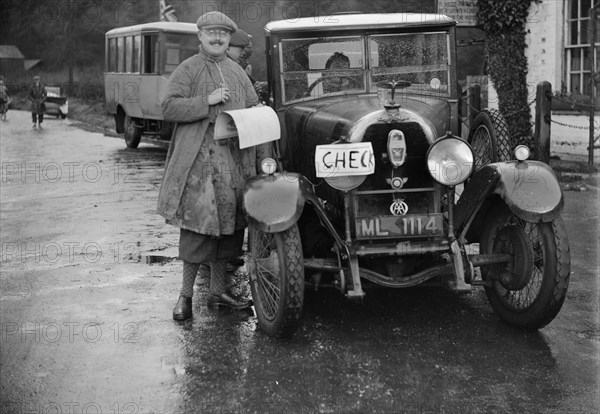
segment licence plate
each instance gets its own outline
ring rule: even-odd
[[[427,237],[443,235],[443,214],[437,214],[421,215],[417,214],[399,216],[364,217],[356,219],[356,226],[357,238],[380,238],[417,237]]]

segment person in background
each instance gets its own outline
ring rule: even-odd
[[[210,266],[210,292],[206,303],[212,307],[226,307],[238,310],[250,308],[252,301],[236,297],[228,289],[226,281],[226,263],[240,256],[246,223],[241,204],[245,179],[257,174],[255,147],[240,149],[236,138],[214,141],[215,122],[219,113],[229,110],[247,108],[258,104],[258,99],[246,72],[226,55],[231,36],[237,29],[236,23],[219,11],[204,13],[198,20],[200,46],[199,53],[181,63],[170,76],[165,97],[161,105],[164,119],[177,123],[168,151],[164,175],[159,194],[157,211],[167,222],[180,228],[179,256],[183,261],[183,281],[178,301],[173,310],[173,319],[180,321],[192,318],[193,287],[201,264]]]
[[[252,65],[248,62],[253,52],[253,46],[251,40],[253,37],[241,29],[238,29],[232,36],[227,53],[229,57],[241,66],[247,74],[258,96],[261,103],[269,105],[270,101],[267,82],[258,81],[253,78],[252,73]]]
[[[232,34],[227,52],[228,57],[232,59],[242,67],[247,74],[253,86],[257,81],[252,76],[252,67],[249,63],[249,59],[253,52],[253,48],[251,40],[253,37],[243,30],[238,28],[236,32]]]
[[[46,93],[45,88],[40,81],[40,77],[36,75],[33,78],[33,83],[29,91],[28,98],[31,103],[31,110],[32,114],[33,128],[37,127],[42,128],[42,124],[45,110],[44,103],[46,99]]]
[[[4,83],[4,79],[1,75],[0,78],[0,115],[2,120],[5,121],[7,118],[7,112],[10,101],[10,97],[9,97],[7,89]]]
[[[333,72],[332,74],[328,74],[326,79],[323,82],[323,89],[324,93],[338,92],[342,90],[347,89],[351,86],[351,78],[344,76],[335,76],[340,73]],[[350,68],[350,62],[349,57],[340,52],[335,52],[326,62],[325,69],[332,70],[342,70]]]

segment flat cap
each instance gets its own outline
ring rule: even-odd
[[[231,46],[237,47],[241,47],[243,48],[249,46],[251,42],[252,36],[246,32],[241,29],[238,28],[238,29],[231,37],[229,44]]]
[[[199,29],[208,28],[220,28],[228,30],[231,32],[236,32],[238,29],[236,23],[224,14],[217,11],[212,11],[206,13],[199,17],[197,21],[197,25]]]

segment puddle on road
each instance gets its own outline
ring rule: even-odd
[[[142,254],[138,256],[138,261],[143,264],[162,264],[170,262],[177,259],[177,257],[168,256],[162,255]]]

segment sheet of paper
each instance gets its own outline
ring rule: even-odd
[[[281,134],[279,121],[276,113],[270,106],[262,106],[236,110],[225,111],[218,116],[215,125],[214,140],[235,137],[239,137],[239,144],[241,149],[280,139]]]

